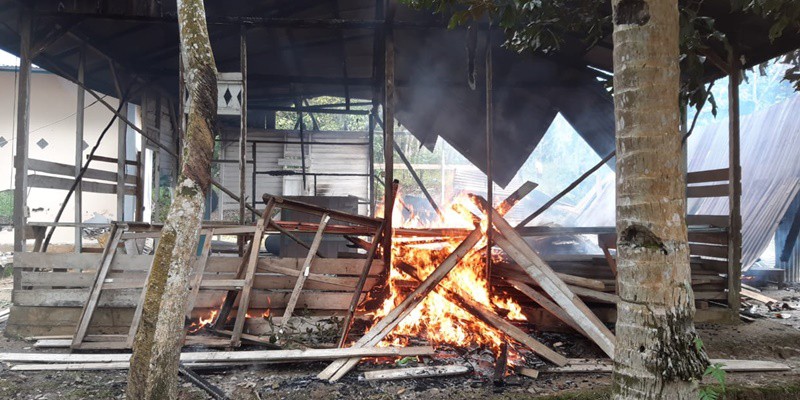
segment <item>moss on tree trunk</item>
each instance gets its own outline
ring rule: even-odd
[[[155,255],[150,276],[146,284],[146,294],[142,317],[134,342],[126,394],[129,399],[176,399],[178,385],[178,367],[184,323],[184,309],[187,298],[189,277],[195,257],[204,208],[204,196],[210,183],[210,162],[213,150],[213,134],[217,105],[216,69],[206,26],[204,6],[202,0],[178,0],[181,51],[184,62],[186,85],[191,97],[187,127],[183,142],[181,172],[173,201]]]

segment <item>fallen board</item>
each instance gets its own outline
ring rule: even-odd
[[[733,373],[738,372],[771,372],[788,371],[792,368],[786,364],[771,361],[761,360],[743,360],[721,359],[710,359],[712,365],[718,363],[722,365],[722,370]],[[542,370],[541,373],[611,373],[613,369],[613,364],[608,360],[595,360],[571,359],[568,365],[563,367],[555,367]]]
[[[239,351],[203,352],[191,352],[181,353],[180,361],[185,363],[200,362],[224,362],[228,363],[247,362],[288,362],[333,359],[341,357],[400,357],[426,355],[434,355],[434,349],[428,345],[419,347],[369,347],[330,349]],[[71,364],[92,363],[97,364],[122,362],[127,363],[132,355],[128,354],[116,353],[110,354],[79,354],[27,353],[0,353],[0,361],[7,362],[44,363]]]
[[[385,380],[395,380],[434,377],[439,377],[459,375],[467,373],[470,369],[466,366],[454,365],[441,366],[419,367],[391,369],[372,371],[368,371],[363,374],[366,381]]]
[[[773,303],[777,303],[777,300],[757,292],[743,288],[741,290],[741,296],[749,298],[761,302],[765,304]]]

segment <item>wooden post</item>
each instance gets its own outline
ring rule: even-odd
[[[384,244],[384,260],[387,267],[391,265],[392,235],[392,206],[394,202],[394,197],[390,185],[394,180],[393,176],[394,122],[394,103],[395,53],[393,28],[392,24],[396,4],[390,0],[385,20],[385,55],[384,98],[384,153],[385,169],[384,207],[385,231],[383,236]]]
[[[485,92],[486,124],[485,129],[486,165],[487,187],[487,199],[490,209],[494,209],[493,200],[493,190],[492,153],[493,129],[492,68],[491,35],[491,24],[487,30],[486,39],[485,68]],[[486,265],[485,274],[487,281],[491,281],[492,271],[492,250],[493,226],[492,213],[487,213],[486,215],[488,230],[487,228]],[[492,285],[489,285],[490,292],[492,292]]]
[[[369,143],[368,154],[369,159],[368,163],[369,171],[368,183],[369,187],[369,199],[370,203],[369,208],[371,217],[375,217],[376,200],[375,193],[375,171],[374,152],[375,116],[376,108],[374,108],[369,115],[368,130],[368,139]]]
[[[31,9],[26,6],[22,6],[20,20],[20,59],[18,83],[16,148],[15,167],[15,183],[13,221],[14,225],[14,252],[24,252],[26,248],[27,192],[29,126],[30,118],[30,85],[32,64],[31,59],[31,44],[32,16]]]
[[[127,159],[127,124],[119,120],[118,125],[117,152],[117,184],[118,188],[116,196],[117,212],[117,221],[125,221],[124,209],[125,207],[125,180],[127,169],[126,161]],[[123,113],[127,114],[128,105],[126,103],[121,109]],[[119,100],[122,101],[121,95]]]
[[[125,179],[127,172],[127,125],[120,120],[118,124],[117,153],[117,188],[125,188]],[[124,95],[121,80],[117,73],[114,63],[109,59],[108,65],[114,80],[116,95],[119,101],[123,101]],[[125,221],[124,211],[125,203],[125,190],[118,190],[116,194],[116,221]],[[124,106],[119,108],[121,112],[127,115],[127,103]]]
[[[732,50],[729,61],[730,65],[729,86],[728,94],[729,98],[729,207],[730,215],[728,253],[728,304],[735,316],[738,316],[740,301],[741,279],[741,252],[742,242],[741,229],[742,225],[741,212],[741,196],[742,192],[741,181],[740,148],[740,121],[739,98],[740,68],[736,52]]]
[[[245,224],[246,200],[246,164],[247,152],[246,148],[247,136],[247,44],[247,29],[243,24],[240,28],[240,65],[242,81],[241,104],[240,124],[239,151],[239,189],[240,193],[239,204],[239,224]],[[253,173],[255,177],[255,165],[253,165]],[[252,189],[255,190],[255,184]]]
[[[76,114],[75,160],[75,175],[76,179],[80,175],[83,164],[84,123],[85,108],[85,90],[79,85],[77,89]],[[74,253],[82,253],[82,228],[80,224],[82,221],[82,190],[81,183],[78,181],[74,195],[74,220],[75,224],[74,239]],[[77,75],[77,79],[81,84],[85,84],[85,65],[86,51],[85,46],[81,46],[79,56]],[[125,192],[118,187],[118,192]]]

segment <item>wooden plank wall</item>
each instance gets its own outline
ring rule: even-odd
[[[71,334],[80,315],[81,308],[88,297],[101,254],[87,254],[21,253],[15,259],[14,271],[15,279],[12,295],[13,307],[6,332],[18,336]],[[118,254],[115,258],[100,297],[97,311],[89,333],[113,333],[129,325],[143,286],[147,271],[152,261],[152,256]],[[328,316],[347,310],[364,261],[360,259],[316,259],[312,264],[310,274],[298,301],[297,308],[303,310],[302,314]],[[280,315],[295,285],[296,277],[274,272],[278,270],[300,271],[304,260],[299,258],[261,258],[259,262],[250,303],[250,314],[259,316],[267,312]],[[225,282],[236,278],[235,273],[242,259],[238,257],[215,257],[209,258],[193,314],[202,316],[219,307],[227,290],[214,290],[214,286],[226,286]],[[363,291],[367,292],[376,284],[378,275],[383,269],[383,263],[377,260],[372,263],[369,277]]]

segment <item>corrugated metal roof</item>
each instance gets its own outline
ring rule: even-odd
[[[742,198],[741,202],[743,227],[742,265],[745,270],[752,265],[769,245],[784,214],[800,188],[800,133],[800,93],[787,100],[762,111],[741,118],[741,136]],[[694,134],[689,146],[688,171],[701,171],[728,167],[728,122],[725,118]],[[575,226],[615,226],[614,206],[615,186],[610,184],[606,190],[587,206]],[[728,215],[728,198],[700,198],[689,200],[687,208],[689,214]]]
[[[360,0],[312,1],[288,0],[206,0],[211,39],[220,72],[239,71],[239,30],[236,17],[250,17],[248,36],[249,77],[248,81],[249,121],[264,121],[263,106],[292,104],[299,96],[310,97],[324,95],[371,99],[373,87],[382,87],[380,57],[373,57],[376,49],[380,51],[381,14],[376,16],[375,1]],[[539,142],[556,112],[561,112],[601,157],[609,153],[614,147],[613,104],[587,65],[608,71],[612,69],[612,49],[610,36],[588,48],[576,40],[568,40],[556,55],[518,54],[501,49],[495,50],[495,111],[494,180],[505,187]],[[35,3],[37,40],[57,26],[71,26],[70,33],[56,38],[34,62],[48,69],[74,75],[82,40],[91,45],[87,55],[87,85],[108,94],[116,94],[108,58],[115,61],[118,73],[127,83],[137,77],[177,95],[178,39],[174,2],[94,1],[39,0]],[[478,167],[484,169],[486,156],[482,137],[485,116],[481,90],[483,35],[479,35],[477,67],[478,90],[471,90],[467,83],[467,55],[465,30],[445,30],[447,17],[398,5],[395,22],[397,109],[397,119],[424,143],[431,145],[439,134]],[[729,0],[706,0],[702,5],[704,13],[714,17],[750,66],[797,47],[799,33],[787,31],[780,39],[770,42],[767,33],[772,22],[730,11]],[[0,0],[0,48],[18,54],[19,8],[27,2]],[[145,15],[147,4],[155,4],[156,16]],[[331,27],[330,21],[341,19],[356,21]],[[717,68],[707,68],[709,76],[720,73]],[[747,35],[735,34],[746,29]]]

